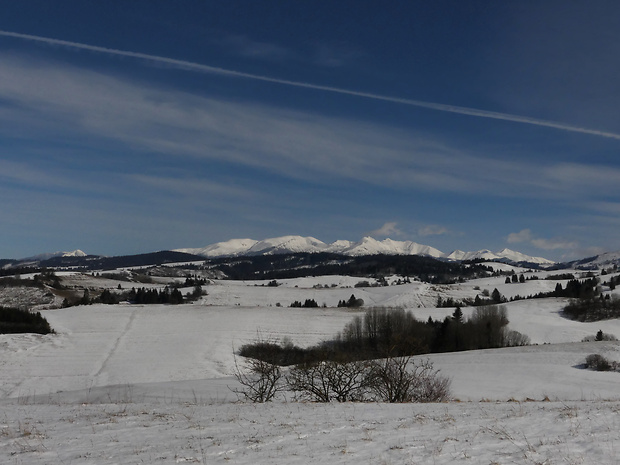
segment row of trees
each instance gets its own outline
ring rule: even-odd
[[[440,375],[430,361],[416,361],[409,357],[394,358],[394,356],[379,360],[346,362],[333,360],[299,364],[293,367],[285,377],[279,366],[259,359],[247,359],[244,372],[237,365],[235,375],[242,388],[233,390],[240,396],[253,402],[266,402],[272,400],[281,391],[291,391],[297,400],[320,402],[376,401],[387,402],[438,402],[448,400],[450,395],[450,380]]]
[[[16,308],[6,307],[0,307],[0,334],[21,333],[31,333],[46,334],[54,332],[45,318],[38,312],[34,313],[29,311]]]
[[[607,294],[604,298],[602,294],[598,298],[578,299],[573,299],[564,309],[564,314],[571,319],[583,322],[589,322],[615,318],[620,318],[620,299],[611,299]]]
[[[337,307],[343,307],[358,308],[364,306],[364,300],[356,298],[353,294],[349,299],[345,300],[343,299],[338,302]],[[318,308],[319,306],[318,302],[314,299],[306,299],[303,303],[300,301],[295,301],[290,304],[289,307],[296,308]],[[325,306],[325,304],[322,305]]]
[[[364,300],[360,298],[357,298],[352,294],[348,300],[343,299],[338,302],[337,307],[341,307],[356,308],[362,307],[364,304]]]
[[[516,274],[513,274],[512,277],[506,277],[505,283],[507,284],[516,283],[525,283],[526,280],[524,275],[522,273],[518,278]]]
[[[295,308],[318,308],[319,304],[313,299],[306,299],[302,305],[302,301],[295,301],[290,304],[290,307]]]
[[[141,288],[133,288],[129,291],[113,292],[108,289],[103,290],[99,296],[91,297],[89,289],[85,289],[82,297],[77,301],[72,303],[66,297],[63,302],[63,306],[66,307],[73,305],[89,305],[95,303],[100,303],[112,305],[122,302],[129,302],[135,304],[166,304],[175,305],[196,300],[205,293],[200,285],[196,285],[191,293],[188,293],[184,296],[178,288],[165,286],[162,290]]]
[[[437,297],[437,307],[442,308],[446,308],[468,306],[475,306],[473,307],[486,306],[500,304],[508,302],[508,299],[499,292],[496,287],[490,294],[487,289],[483,290],[481,294],[476,295],[475,299],[467,298],[460,301],[451,297],[443,298],[440,296]]]
[[[333,345],[345,351],[363,354],[363,357],[373,357],[388,353],[392,355],[403,355],[470,350],[526,345],[530,342],[528,337],[506,327],[509,323],[505,307],[493,306],[476,307],[471,317],[465,320],[460,306],[456,308],[453,315],[442,320],[433,320],[430,316],[426,323],[416,319],[412,314],[401,309],[370,309],[363,317],[357,316],[345,328]]]
[[[183,303],[183,296],[180,290],[176,288],[171,289],[166,287],[158,292],[156,289],[150,289],[141,288],[137,289],[133,288],[128,294],[126,300],[133,303],[140,304],[170,304],[174,305]]]
[[[357,316],[333,339],[309,348],[300,348],[290,343],[283,345],[265,342],[243,345],[239,351],[242,356],[259,359],[273,364],[282,366],[331,360],[348,362],[388,357],[399,357],[429,353],[481,349],[526,345],[530,342],[528,337],[507,328],[508,320],[505,308],[499,306],[477,307],[471,317],[465,319],[460,308],[455,309],[453,315],[439,321],[429,318],[426,322],[416,319],[413,314],[402,309],[371,308],[367,310],[363,316]]]

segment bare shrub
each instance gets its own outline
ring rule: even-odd
[[[591,354],[586,357],[586,368],[592,369],[598,371],[618,371],[618,363],[614,361],[611,362],[601,355],[599,354]]]
[[[236,356],[235,359],[235,370],[234,375],[237,380],[243,387],[242,389],[232,389],[236,394],[252,402],[259,403],[267,402],[273,399],[275,395],[283,389],[281,381],[282,377],[282,373],[279,366],[262,360],[250,358],[245,360],[245,369],[243,372],[238,366]]]
[[[432,363],[428,360],[417,362],[410,357],[392,357],[384,359],[372,361],[369,376],[369,383],[376,400],[395,403],[400,402],[438,402],[448,400],[450,383],[449,379],[439,375],[439,370],[435,370]]]
[[[288,388],[299,395],[302,399],[318,402],[329,402],[333,400],[340,402],[363,400],[368,386],[367,362],[355,362],[347,363],[335,361],[323,361],[319,362],[297,365],[292,369],[287,377]]]
[[[504,346],[508,347],[525,346],[530,345],[531,342],[529,337],[517,331],[512,330],[508,330],[505,328],[504,335]]]

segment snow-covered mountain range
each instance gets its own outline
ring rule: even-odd
[[[615,252],[608,252],[591,257],[582,259],[575,262],[570,263],[584,268],[590,267],[597,268],[604,268],[616,265],[620,265],[620,250]]]
[[[188,248],[178,249],[174,251],[203,256],[209,258],[257,255],[263,255],[304,252],[309,253],[328,252],[351,256],[374,255],[380,254],[391,255],[419,255],[458,261],[479,259],[535,263],[541,265],[550,265],[555,262],[541,257],[533,257],[508,249],[504,249],[498,252],[484,250],[473,252],[465,252],[457,250],[447,254],[435,248],[410,241],[396,241],[388,238],[380,241],[370,237],[364,237],[361,241],[355,242],[344,240],[339,240],[328,244],[313,237],[291,236],[284,236],[259,241],[251,239],[233,239],[228,241],[216,243],[202,248]]]
[[[51,253],[45,253],[22,259],[20,261],[31,261],[36,262],[58,257],[84,257],[88,255],[81,250],[78,249],[73,251],[68,252],[64,251],[60,251]]]

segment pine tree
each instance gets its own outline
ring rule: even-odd
[[[452,317],[454,321],[458,323],[462,323],[463,317],[463,313],[460,307],[461,306],[457,306],[454,311]]]
[[[499,291],[495,288],[492,293],[491,296],[492,300],[497,303],[499,303],[503,302],[504,298]]]

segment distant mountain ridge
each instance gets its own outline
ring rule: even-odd
[[[298,253],[317,253],[322,252],[333,253],[350,256],[377,255],[418,255],[441,259],[458,261],[469,260],[494,260],[515,263],[529,263],[541,265],[552,265],[556,262],[540,257],[533,257],[506,248],[498,252],[493,252],[489,250],[482,250],[474,252],[465,252],[457,250],[446,254],[435,248],[410,241],[396,241],[388,238],[380,241],[370,237],[364,237],[361,241],[355,242],[344,240],[339,240],[329,244],[323,242],[313,237],[293,236],[283,236],[259,241],[251,239],[233,239],[228,241],[216,243],[202,248],[188,248],[176,249],[174,251],[211,258],[215,258]]]
[[[472,261],[498,261],[513,265],[534,267],[538,266],[553,269],[569,268],[586,270],[600,268],[613,268],[620,267],[620,251],[603,253],[598,255],[568,262],[555,262],[541,257],[531,256],[506,248],[496,252],[487,249],[467,252],[456,250],[449,253],[444,253],[436,248],[411,241],[398,241],[390,239],[378,240],[371,237],[364,237],[361,241],[338,240],[331,243],[326,243],[312,237],[290,235],[260,240],[248,239],[234,239],[216,243],[200,248],[188,248],[124,256],[110,256],[90,255],[78,249],[70,252],[58,252],[41,254],[21,259],[0,259],[0,275],[5,275],[15,268],[35,268],[40,267],[59,268],[110,269],[116,267],[129,267],[155,265],[165,263],[201,261],[205,259],[218,261],[238,257],[259,257],[263,256],[325,253],[353,258],[376,255],[395,256],[418,256],[453,262]]]
[[[38,266],[59,267],[84,266],[92,269],[96,267],[127,266],[145,265],[150,261],[160,260],[164,263],[177,260],[182,261],[198,260],[202,258],[213,259],[311,253],[328,253],[352,257],[357,257],[377,255],[410,256],[414,255],[442,260],[459,262],[464,261],[499,261],[511,264],[527,264],[548,267],[557,263],[541,257],[535,257],[505,248],[497,253],[486,249],[468,252],[455,250],[447,254],[433,247],[410,241],[400,241],[389,239],[380,240],[370,237],[364,237],[360,241],[338,240],[331,243],[326,243],[313,237],[289,235],[259,240],[244,238],[215,243],[201,248],[182,248],[173,250],[133,256],[113,257],[104,257],[96,255],[88,255],[81,250],[41,254],[19,260],[3,260],[0,264],[1,270],[17,266]],[[590,266],[605,263],[620,263],[620,252],[604,254],[600,256],[572,263],[575,265]]]
[[[54,258],[61,257],[84,257],[88,255],[81,250],[77,249],[69,252],[65,251],[61,252],[45,253],[22,259],[19,261],[42,261]]]
[[[571,262],[570,263],[573,267],[586,269],[589,268],[603,268],[607,267],[620,266],[620,250],[615,252],[607,252],[594,256]]]

